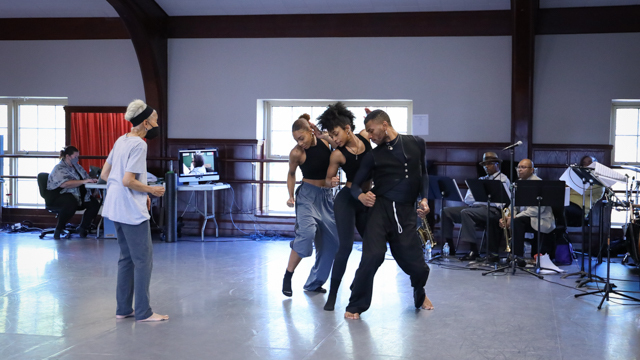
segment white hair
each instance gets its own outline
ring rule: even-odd
[[[137,99],[133,101],[128,105],[124,118],[128,121],[129,121],[133,118],[141,113],[146,109],[147,105],[145,102],[139,99]]]

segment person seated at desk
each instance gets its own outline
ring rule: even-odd
[[[583,196],[574,190],[570,188],[570,205],[565,207],[565,215],[567,223],[567,226],[577,227],[582,226],[583,206]],[[593,191],[587,190],[584,195],[585,208],[584,213],[585,218],[587,218],[590,212],[593,201],[592,200],[592,195],[596,201],[602,197],[604,193],[604,188],[599,185],[593,185]],[[597,161],[593,156],[585,155],[580,161],[580,167],[586,167]]]
[[[204,159],[203,155],[199,154],[194,154],[193,159],[193,169],[188,173],[191,175],[205,175],[207,171],[205,166]]]
[[[78,164],[79,156],[79,152],[77,148],[73,146],[66,146],[60,153],[60,161],[54,168],[48,177],[47,190],[59,190],[59,194],[53,201],[52,207],[56,207],[61,209],[58,213],[58,220],[54,235],[54,239],[60,239],[60,235],[64,231],[66,223],[70,220],[77,210],[85,210],[80,226],[76,230],[81,238],[85,238],[91,226],[92,222],[98,213],[100,206],[99,201],[85,188],[84,184],[97,182],[97,180],[90,178],[87,172]]]
[[[452,239],[454,223],[461,223],[460,236],[460,241],[469,243],[470,252],[461,258],[461,260],[475,260],[478,256],[478,248],[476,242],[476,232],[475,228],[477,225],[486,226],[487,210],[487,206],[486,202],[476,202],[470,191],[467,191],[464,201],[468,206],[444,208],[442,212],[442,223],[441,227],[444,240],[449,244],[451,253],[454,256],[456,252],[455,246]],[[481,180],[499,180],[509,188],[510,182],[506,175],[500,172],[500,165],[502,161],[495,152],[487,152],[483,154],[483,160],[480,164],[488,175],[478,178]],[[502,204],[491,203],[489,215],[490,228],[489,250],[491,260],[498,260],[498,250],[500,235],[498,221],[501,217],[501,212]]]
[[[517,208],[514,217],[514,232],[513,236],[514,248],[514,254],[516,257],[516,264],[520,267],[525,267],[527,262],[523,259],[524,253],[524,247],[525,233],[535,233],[534,239],[537,239],[535,232],[540,231],[545,234],[551,233],[556,228],[553,212],[551,206],[542,206],[539,208],[540,214],[540,224],[538,224],[538,206],[522,206]],[[529,159],[524,159],[519,162],[517,169],[519,180],[542,180],[538,176],[534,174],[534,167],[533,162]],[[546,248],[552,246],[551,242],[546,242],[542,236],[541,241],[542,245],[540,251],[541,255],[547,253]],[[538,250],[537,240],[531,240],[531,255],[536,254]],[[500,219],[500,228],[509,227],[511,223],[511,217],[506,217],[506,224]],[[516,192],[516,199],[518,195]]]

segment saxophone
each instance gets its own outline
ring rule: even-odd
[[[503,228],[505,240],[506,240],[506,252],[510,253],[511,251],[510,245],[511,239],[511,237],[509,233],[510,231],[509,227],[506,226],[507,222],[507,218],[510,217],[510,211],[508,207],[505,207],[502,212],[502,220],[504,225],[505,223],[505,227]]]
[[[433,234],[426,220],[426,218],[422,218],[422,227],[417,227],[417,231],[421,240],[422,246],[424,248],[426,248],[427,241],[431,241],[432,246],[435,245],[435,241],[433,235]]]

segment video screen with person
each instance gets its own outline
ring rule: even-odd
[[[218,165],[218,148],[212,148],[210,149],[199,149],[179,150],[179,180],[181,183],[200,182],[219,180]]]

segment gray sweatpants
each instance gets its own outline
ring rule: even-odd
[[[313,252],[313,245],[315,242],[316,252],[316,260],[304,287],[305,290],[315,290],[326,282],[330,274],[333,262],[339,243],[333,208],[333,197],[330,189],[318,187],[304,182],[297,188],[295,238],[291,243],[291,248],[302,258],[311,256]]]
[[[149,291],[153,260],[153,252],[149,221],[136,225],[132,225],[114,222],[117,234],[117,240],[120,247],[120,257],[118,263],[117,286],[116,296],[117,304],[116,315],[127,315],[134,311],[132,307],[135,293],[135,320],[144,320],[153,314],[149,302]]]

